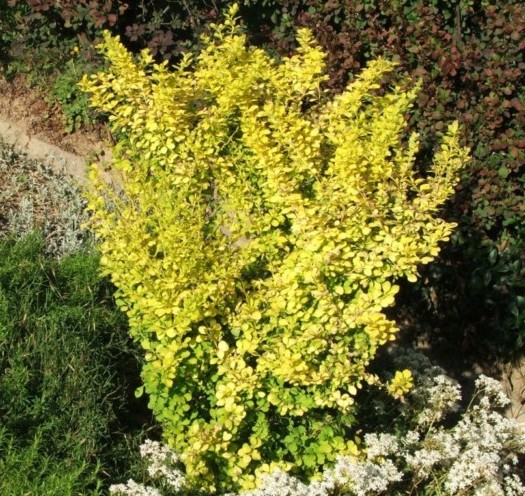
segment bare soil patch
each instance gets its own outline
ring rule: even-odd
[[[80,156],[85,156],[102,151],[102,144],[110,139],[108,132],[103,126],[94,126],[90,129],[85,129],[68,134],[64,130],[63,118],[58,105],[51,105],[47,103],[45,94],[37,88],[29,88],[26,81],[22,75],[16,77],[11,81],[0,79],[0,116],[9,121],[15,123],[34,139],[38,139],[58,147],[63,151]]]
[[[46,102],[45,95],[38,88],[29,88],[22,76],[17,76],[11,81],[0,79],[0,136],[7,142],[26,154],[32,159],[42,160],[62,171],[66,171],[81,183],[85,183],[86,173],[86,161],[91,160],[107,160],[110,140],[109,132],[102,126],[96,126],[69,134],[64,131],[64,126],[59,107]]]

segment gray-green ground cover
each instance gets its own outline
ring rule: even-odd
[[[59,257],[91,246],[90,234],[81,225],[88,219],[84,209],[84,201],[79,189],[66,174],[49,165],[31,159],[7,145],[0,139],[0,206],[0,238],[10,234],[20,238],[37,229],[41,231],[45,240],[44,245],[45,253],[53,257]]]

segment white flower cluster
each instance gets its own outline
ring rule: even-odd
[[[185,484],[184,475],[176,466],[179,461],[178,456],[172,450],[156,441],[146,440],[140,448],[141,457],[148,463],[147,472],[150,477],[154,479],[161,479],[168,487],[175,494],[183,489]],[[110,486],[110,493],[128,496],[162,496],[162,493],[152,487],[137,483],[130,479],[126,484],[119,484]]]
[[[454,444],[462,446],[461,452],[454,459],[449,470],[444,484],[446,489],[452,493],[456,493],[466,488],[474,487],[481,481],[488,481],[492,479],[502,479],[501,489],[506,488],[504,473],[512,470],[512,466],[517,464],[517,453],[525,453],[525,429],[514,421],[506,418],[496,411],[493,411],[491,405],[501,407],[507,404],[508,400],[498,382],[493,379],[481,375],[476,382],[476,390],[475,397],[478,396],[478,404],[472,404],[459,422],[451,431]],[[525,486],[520,486],[521,494],[525,494]],[[519,480],[512,479],[514,488]]]
[[[437,424],[449,413],[457,411],[461,397],[460,387],[457,383],[443,374],[443,370],[433,367],[422,376],[411,397],[420,410],[414,412],[415,428],[399,439],[398,451],[386,450],[382,436],[365,436],[368,456],[376,456],[380,463],[381,457],[390,456],[403,471],[405,486],[408,490],[418,487],[432,487],[436,493],[494,495],[525,494],[525,488],[517,476],[510,473],[517,462],[517,453],[525,453],[525,430],[514,421],[507,419],[496,410],[509,402],[499,382],[483,375],[478,378],[474,395],[466,411],[455,425],[449,428]],[[378,494],[372,491],[368,494]]]
[[[169,448],[154,441],[146,440],[140,449],[142,458],[146,459],[149,463],[147,471],[150,476],[155,479],[162,478],[172,490],[178,491],[184,487],[184,475],[175,467],[179,461],[179,457]]]
[[[510,402],[510,400],[504,391],[499,382],[492,378],[482,375],[480,375],[475,382],[476,388],[482,395],[480,402],[485,408],[496,407],[506,407]]]
[[[456,381],[445,375],[440,367],[432,367],[422,378],[421,382],[414,392],[422,406],[422,408],[416,418],[417,424],[422,427],[428,427],[444,418],[447,414],[458,410],[461,397],[461,389],[459,385]]]
[[[410,399],[414,404],[405,406],[412,414],[412,422],[405,418],[407,430],[402,435],[389,433],[369,433],[364,436],[365,452],[359,457],[339,457],[333,468],[326,470],[318,479],[306,484],[280,469],[262,477],[258,488],[238,495],[230,494],[223,496],[332,496],[336,495],[355,496],[402,495],[418,493],[483,496],[525,496],[525,487],[516,472],[519,454],[525,453],[525,429],[514,421],[505,417],[496,410],[506,405],[508,401],[499,383],[491,378],[480,376],[476,382],[476,389],[468,408],[453,425],[448,427],[440,423],[448,413],[456,411],[461,397],[459,384],[444,375],[442,369],[431,367],[419,380]],[[183,488],[183,474],[175,468],[178,458],[172,451],[158,443],[148,441],[141,447],[141,454],[149,463],[148,474],[155,479],[160,477],[167,482],[171,494],[175,494]],[[128,480],[127,485],[112,486],[110,493],[131,496],[162,496],[158,490]]]
[[[389,456],[396,453],[399,449],[399,442],[397,437],[391,434],[383,433],[377,434],[376,432],[371,434],[365,434],[364,438],[365,444],[367,447],[367,458],[372,459]]]
[[[157,489],[138,483],[131,479],[125,484],[118,484],[110,486],[110,494],[116,494],[126,496],[163,496]]]
[[[334,487],[344,488],[352,494],[356,496],[364,496],[384,493],[393,482],[401,481],[403,475],[389,458],[378,463],[367,460],[363,462],[346,457],[342,457],[337,460],[336,466],[333,471],[327,473],[324,477],[333,478]]]

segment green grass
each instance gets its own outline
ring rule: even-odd
[[[99,489],[102,483],[98,479],[98,467],[92,466],[87,462],[83,462],[79,460],[74,463],[67,459],[62,459],[46,454],[46,448],[39,433],[25,445],[17,441],[3,429],[0,432],[0,494],[7,496],[23,495],[28,496],[72,495],[89,494],[95,496],[101,494]],[[89,485],[89,492],[85,491]]]
[[[45,255],[42,236],[30,235],[18,240],[10,238],[0,241],[0,467],[0,495],[51,495],[96,494],[107,484],[136,474],[139,469],[138,447],[152,421],[144,404],[134,398],[133,391],[140,383],[139,352],[128,336],[125,316],[113,305],[113,286],[98,276],[98,256],[92,252],[84,251],[56,260]]]

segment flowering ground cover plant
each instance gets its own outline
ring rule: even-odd
[[[109,115],[109,122],[120,138],[112,165],[123,173],[123,195],[118,195],[91,171],[97,193],[90,196],[91,225],[101,241],[102,265],[116,286],[119,305],[128,315],[131,331],[147,353],[142,375],[151,407],[164,428],[164,440],[179,453],[191,483],[206,490],[223,491],[255,488],[257,479],[277,468],[310,478],[341,456],[357,455],[357,441],[352,432],[357,390],[374,379],[366,368],[380,346],[393,339],[398,328],[381,310],[393,304],[399,278],[417,280],[417,266],[432,261],[454,226],[436,217],[437,209],[451,195],[468,154],[459,144],[457,123],[450,124],[426,177],[419,177],[413,167],[418,148],[418,135],[400,138],[419,85],[401,81],[389,90],[382,88],[381,79],[396,66],[383,58],[372,62],[344,93],[331,100],[323,90],[325,56],[306,29],[299,32],[297,54],[278,63],[262,50],[249,47],[234,18],[235,7],[211,36],[203,39],[204,49],[194,61],[189,54],[174,71],[155,63],[148,51],[135,58],[109,33],[100,48],[110,63],[108,70],[83,80],[82,88],[91,94],[92,105]],[[401,396],[411,388],[412,376],[401,370],[387,387],[393,396]]]
[[[525,427],[505,417],[500,411],[509,401],[497,380],[482,375],[475,381],[475,390],[467,407],[460,410],[461,389],[456,381],[447,376],[441,368],[433,366],[420,354],[417,358],[426,368],[418,370],[415,387],[406,397],[395,417],[390,414],[401,431],[394,431],[364,434],[364,451],[358,456],[343,456],[338,458],[334,467],[323,472],[318,479],[307,484],[279,469],[263,477],[262,484],[255,490],[241,492],[238,496],[314,496],[437,495],[520,496],[525,494],[525,486],[518,475],[518,456],[525,454]],[[118,484],[111,487],[111,494],[131,496],[156,496],[182,494],[187,485],[178,457],[169,449],[158,443],[149,441],[141,448],[141,454],[149,464],[148,473],[152,480],[163,480],[164,486],[154,482],[143,484],[131,480],[126,484]]]

